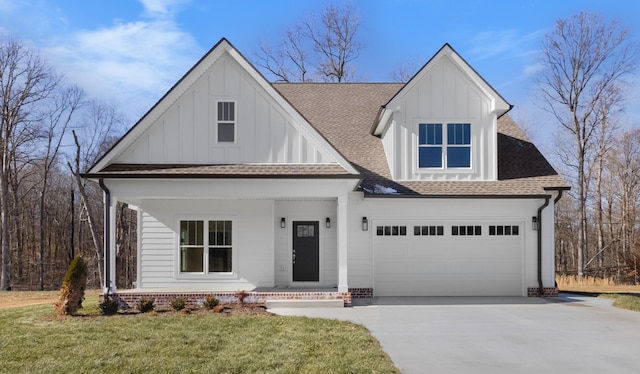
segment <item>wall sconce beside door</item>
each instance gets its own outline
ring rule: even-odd
[[[533,216],[532,219],[532,228],[533,230],[537,230],[539,229],[539,225],[538,218],[535,216]]]
[[[325,221],[325,224],[326,228],[330,228],[331,226],[331,222],[329,217],[327,217]]]
[[[286,220],[283,216],[280,221],[280,227],[282,228],[286,228]]]
[[[368,221],[367,217],[363,217],[362,220],[362,230],[364,231],[368,231]]]

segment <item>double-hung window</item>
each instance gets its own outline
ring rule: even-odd
[[[180,272],[185,273],[228,273],[232,272],[232,221],[222,220],[184,220],[180,222]]]
[[[235,124],[236,120],[235,109],[235,102],[229,101],[219,101],[217,104],[217,140],[220,144],[226,142],[231,143],[235,142]]]
[[[468,123],[447,123],[446,127],[439,123],[428,123],[424,124],[419,124],[418,143],[418,164],[419,168],[471,168],[471,125]]]

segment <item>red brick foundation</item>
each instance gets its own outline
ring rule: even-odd
[[[542,297],[557,297],[558,295],[558,289],[555,287],[544,287],[543,289],[543,293]],[[529,287],[527,293],[528,297],[539,297],[541,296],[538,287]]]
[[[237,292],[145,292],[125,291],[113,295],[120,303],[121,309],[137,309],[140,299],[153,299],[156,308],[171,308],[171,301],[182,297],[186,302],[186,306],[190,308],[198,308],[202,306],[206,296],[212,296],[218,299],[221,304],[226,304],[238,302]],[[246,292],[245,303],[263,304],[268,300],[344,300],[344,307],[350,307],[352,296],[349,292],[344,293],[336,292]]]
[[[373,289],[371,288],[349,288],[349,294],[350,292],[352,298],[356,299],[357,298],[372,298],[373,296]]]

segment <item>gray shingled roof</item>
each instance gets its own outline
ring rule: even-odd
[[[389,189],[385,190],[376,186],[381,186],[395,190],[399,196],[535,196],[548,194],[544,189],[565,189],[569,187],[539,151],[509,116],[504,114],[498,121],[498,181],[392,181],[381,140],[369,132],[379,110],[404,85],[391,83],[283,83],[273,85],[321,134],[363,174],[362,189],[369,196],[381,195],[388,196]]]
[[[254,178],[258,177],[275,178],[359,178],[359,175],[351,174],[341,166],[337,164],[224,164],[214,165],[192,164],[116,164],[109,165],[99,173],[99,177],[106,177],[131,178],[142,177],[153,178],[180,177],[191,178],[195,177],[210,178]]]

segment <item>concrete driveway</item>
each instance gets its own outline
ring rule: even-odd
[[[351,308],[319,308],[273,309],[272,312],[282,315],[294,315],[347,320],[366,326],[377,339],[396,365],[404,373],[535,373],[539,374],[566,373],[638,373],[640,369],[640,313],[613,308],[611,300],[566,294],[562,294],[558,299],[522,298],[453,297],[445,298],[377,298]]]

